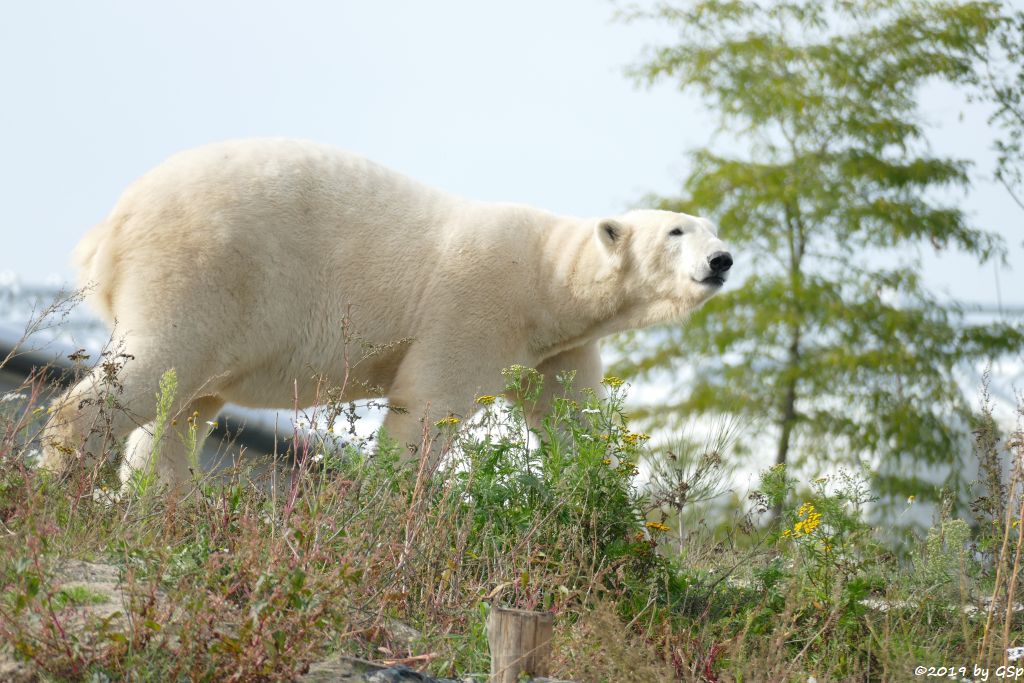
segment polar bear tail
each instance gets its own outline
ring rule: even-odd
[[[85,291],[85,300],[109,322],[113,321],[112,301],[113,283],[107,280],[113,273],[108,263],[111,259],[108,223],[104,221],[91,229],[82,239],[73,251],[72,262],[78,274],[78,286]]]

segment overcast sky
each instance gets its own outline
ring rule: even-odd
[[[351,149],[433,185],[473,198],[524,202],[562,213],[590,216],[621,212],[652,191],[671,193],[686,172],[685,150],[708,142],[713,124],[695,99],[668,86],[637,90],[622,72],[648,44],[664,42],[672,34],[655,25],[614,23],[612,4],[598,0],[521,0],[512,4],[465,0],[356,2],[184,1],[157,3],[103,0],[5,3],[0,18],[0,130],[4,131],[0,160],[0,269],[29,282],[71,278],[68,257],[76,240],[109,211],[125,185],[175,151],[224,138],[294,135]],[[1005,234],[1017,269],[999,271],[1004,302],[1024,304],[1024,213],[990,180],[991,138],[983,114],[942,89],[925,94],[926,111],[937,126],[933,138],[936,150],[978,160],[977,187],[966,203],[978,225]],[[995,301],[996,270],[961,257],[926,257],[926,282],[963,300]]]

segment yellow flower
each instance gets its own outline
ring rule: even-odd
[[[483,405],[490,405],[494,403],[496,399],[496,397],[492,395],[482,395],[476,399],[476,403]]]
[[[914,503],[916,499],[916,495],[911,495],[907,498],[907,502],[909,506],[910,505]]]
[[[801,522],[798,522],[795,528],[799,527],[804,534],[812,534],[820,524],[821,516],[819,513],[812,513],[807,519]]]
[[[435,426],[439,428],[450,426],[454,426],[460,423],[460,419],[452,415],[448,416],[436,422]]]
[[[631,446],[635,446],[642,442],[649,440],[650,436],[644,433],[633,433],[627,431],[622,437],[624,442]]]
[[[662,523],[653,521],[648,521],[645,526],[649,529],[656,531],[663,532],[667,532],[671,529]]]
[[[606,376],[602,381],[602,383],[612,388],[616,388],[620,387],[625,383],[622,379],[615,376]]]

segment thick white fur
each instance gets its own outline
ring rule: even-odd
[[[154,419],[158,381],[165,370],[175,367],[178,379],[177,431],[196,410],[203,425],[228,401],[246,406],[284,408],[299,404],[313,404],[317,375],[339,384],[345,375],[344,318],[358,337],[377,346],[410,339],[357,364],[360,345],[349,343],[348,400],[382,395],[408,412],[391,411],[384,428],[402,443],[420,445],[424,426],[447,414],[470,412],[476,395],[501,389],[500,369],[515,364],[539,368],[548,379],[549,395],[557,372],[575,369],[577,387],[597,387],[602,373],[597,341],[604,335],[683,317],[712,296],[718,287],[698,282],[709,276],[708,255],[726,249],[706,220],[664,211],[636,211],[604,220],[562,217],[526,206],[468,201],[425,186],[356,155],[309,142],[269,139],[223,142],[180,153],[141,178],[126,191],[108,218],[85,236],[75,253],[83,284],[92,286],[91,303],[123,336],[132,359],[120,370],[117,402],[127,410],[106,416],[114,440],[131,433],[123,475],[143,466],[153,446],[146,425]],[[65,468],[72,455],[97,455],[103,450],[96,437],[101,370],[71,389],[49,422],[44,467]],[[185,450],[173,429],[154,467],[161,480],[174,485],[188,476]]]

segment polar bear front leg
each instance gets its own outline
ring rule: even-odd
[[[418,460],[426,453],[430,467],[437,466],[443,454],[437,422],[450,415],[464,420],[475,412],[474,398],[483,393],[497,394],[503,384],[501,363],[484,358],[486,354],[478,350],[475,355],[452,353],[446,342],[439,345],[422,344],[419,349],[413,349],[403,362],[388,394],[389,403],[392,407],[383,425],[384,431],[402,447],[409,460]],[[449,353],[430,355],[429,349],[441,349]]]
[[[584,390],[593,389],[600,398],[605,396],[604,386],[600,383],[603,378],[603,367],[598,342],[594,341],[575,348],[564,351],[543,361],[536,369],[544,376],[542,394],[527,415],[528,424],[533,429],[539,428],[550,409],[555,398],[565,394],[565,389],[557,378],[562,373],[575,372],[569,396],[577,399],[583,396]]]
[[[417,461],[426,454],[429,468],[434,469],[442,457],[442,440],[438,438],[441,432],[437,423],[444,418],[454,415],[460,420],[466,418],[473,410],[473,401],[476,391],[463,384],[453,388],[450,383],[439,382],[411,387],[391,393],[388,398],[390,406],[388,414],[383,425],[384,432],[400,446],[405,460]]]

